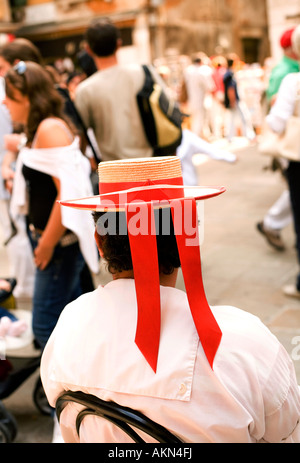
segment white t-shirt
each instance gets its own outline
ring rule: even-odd
[[[207,93],[213,91],[215,88],[215,86],[212,75],[212,70],[209,66],[205,65],[200,65],[192,64],[185,69],[184,76],[187,88],[188,96],[189,109],[192,111],[203,110],[204,99]]]
[[[269,114],[266,119],[267,122],[271,129],[276,132],[281,133],[285,130],[286,123],[289,118],[293,115],[296,105],[298,105],[299,111],[298,115],[300,116],[300,92],[298,98],[297,95],[298,85],[300,91],[300,73],[291,73],[286,75],[282,81],[279,89],[275,103],[272,107]]]
[[[41,363],[41,377],[50,404],[54,407],[57,398],[64,390],[81,391],[139,410],[177,435],[185,442],[201,443],[206,442],[236,443],[269,442],[300,442],[300,395],[292,362],[284,348],[257,317],[233,307],[223,306],[211,308],[223,334],[214,362],[214,371],[210,368],[200,343],[190,312],[185,292],[169,287],[161,287],[161,335],[157,369],[156,375],[144,358],[134,342],[137,316],[135,285],[133,279],[119,279],[80,297],[65,308],[45,348]],[[81,424],[80,442],[128,442],[128,438],[107,421],[87,416]],[[71,404],[64,409],[61,416],[62,434],[66,442],[79,442],[75,426],[75,419],[79,407]]]

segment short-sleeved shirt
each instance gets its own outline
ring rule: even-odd
[[[146,138],[138,108],[136,96],[143,85],[145,77],[142,67],[138,65],[117,65],[97,72],[80,84],[77,89],[75,97],[75,104],[86,128],[93,129],[97,143],[101,153],[101,159],[104,161],[137,157],[149,157],[154,153]]]

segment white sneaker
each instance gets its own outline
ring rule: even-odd
[[[283,287],[283,291],[286,296],[292,297],[300,299],[300,291],[298,291],[296,286],[294,284],[290,284]]]

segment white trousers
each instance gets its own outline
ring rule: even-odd
[[[265,217],[263,222],[266,229],[271,230],[277,231],[281,230],[291,223],[293,219],[290,200],[290,195],[289,190],[285,190],[278,199],[268,211]]]
[[[255,133],[252,125],[251,120],[248,109],[247,109],[246,105],[239,101],[234,109],[228,109],[226,116],[227,121],[226,128],[226,137],[230,142],[236,135],[237,127],[239,123],[240,123],[243,136],[252,141],[255,137]]]

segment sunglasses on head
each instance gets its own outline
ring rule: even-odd
[[[26,71],[27,67],[26,68],[26,63],[23,61],[19,61],[13,68],[13,70],[17,72],[19,75],[23,75]]]

